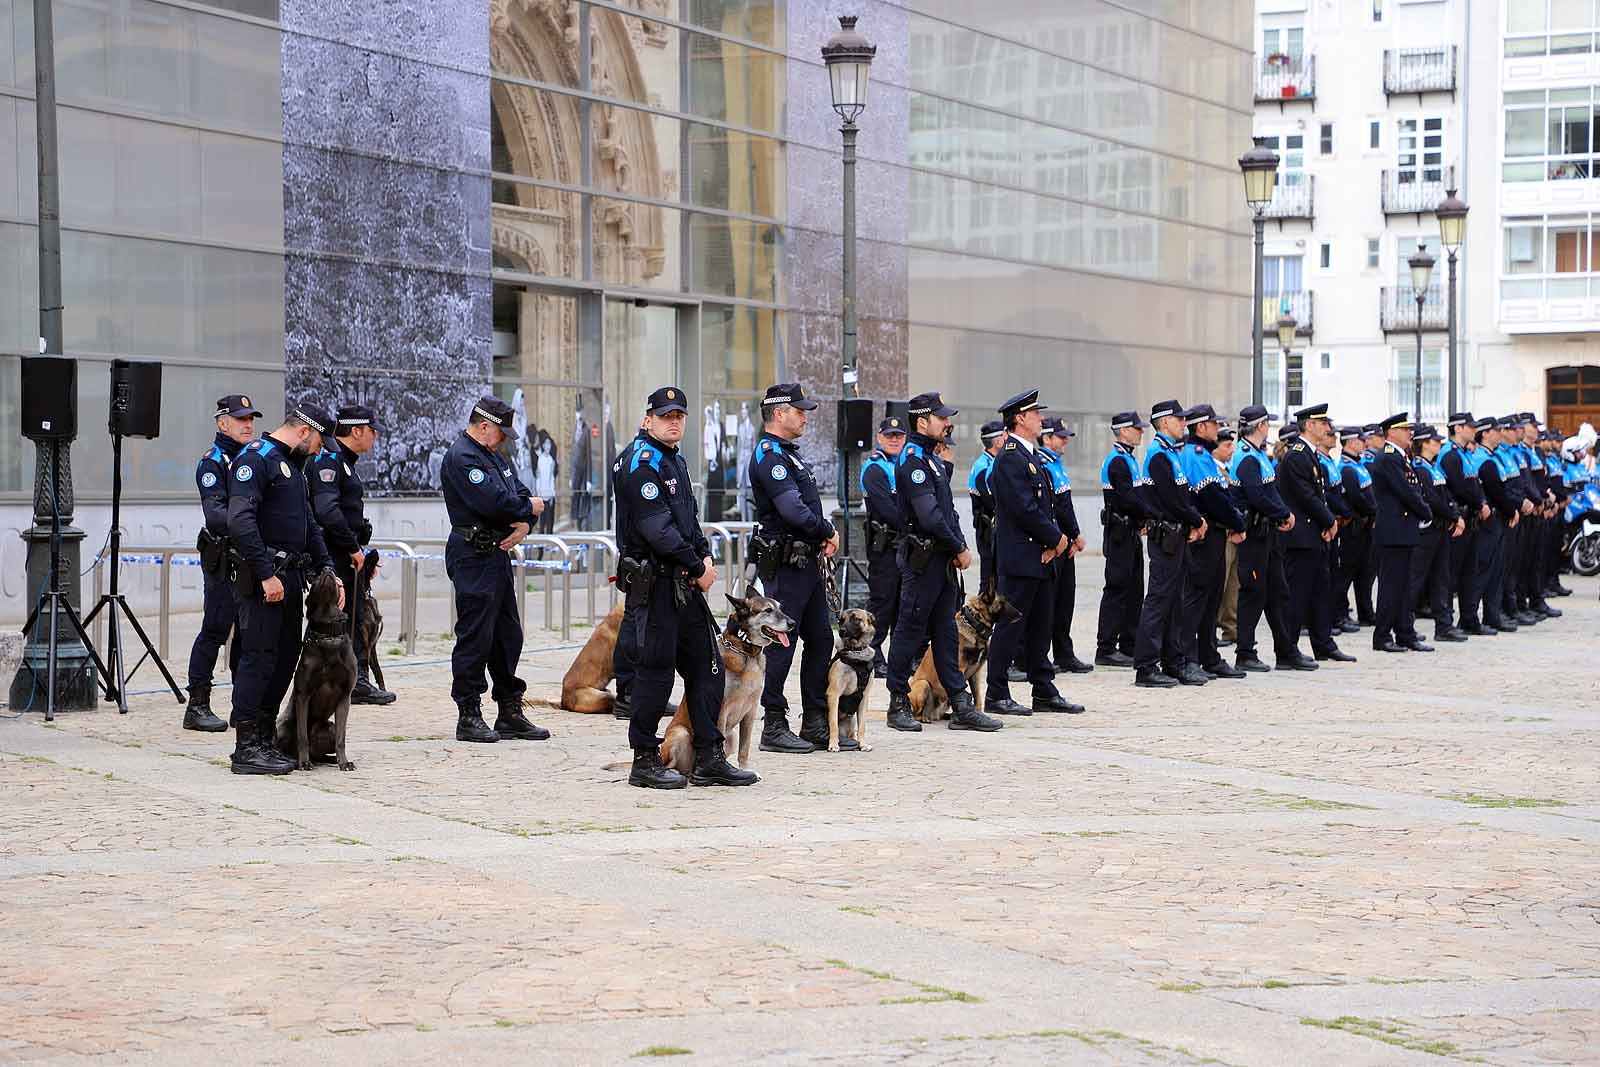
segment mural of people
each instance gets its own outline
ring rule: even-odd
[[[569,487],[572,493],[572,516],[574,528],[581,531],[590,530],[591,510],[591,460],[590,427],[585,417],[580,395],[577,402],[574,423],[573,448],[569,458],[571,467]]]
[[[544,509],[539,518],[539,533],[553,534],[556,498],[556,474],[557,466],[554,454],[554,444],[547,432],[541,431],[537,442],[537,467],[532,483],[536,494],[544,500]]]

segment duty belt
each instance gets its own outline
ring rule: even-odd
[[[1107,508],[1103,508],[1100,513],[1100,518],[1103,525],[1108,526],[1132,526],[1136,523],[1131,517]]]
[[[452,531],[461,537],[476,550],[486,554],[497,550],[501,542],[509,535],[509,531],[501,532],[477,525],[471,526],[452,526]]]

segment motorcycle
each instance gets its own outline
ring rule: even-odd
[[[1600,572],[1600,522],[1586,518],[1579,529],[1572,537],[1569,545],[1568,552],[1574,572],[1584,577],[1593,576]]]

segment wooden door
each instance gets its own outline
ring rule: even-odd
[[[1569,436],[1575,433],[1582,422],[1588,422],[1600,431],[1600,366],[1569,367],[1550,368],[1547,372],[1546,422],[1552,427]]]

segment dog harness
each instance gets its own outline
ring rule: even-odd
[[[874,650],[869,647],[864,649],[848,650],[842,649],[835,653],[832,662],[844,662],[854,669],[857,680],[857,694],[864,691],[868,683],[875,654]]]
[[[309,623],[304,639],[307,642],[325,645],[338,645],[349,638],[348,625],[348,614],[341,612],[326,623],[334,629],[323,629],[315,622]]]
[[[995,629],[993,625],[986,624],[978,614],[970,605],[963,604],[958,613],[972,628],[981,641],[986,647]]]

